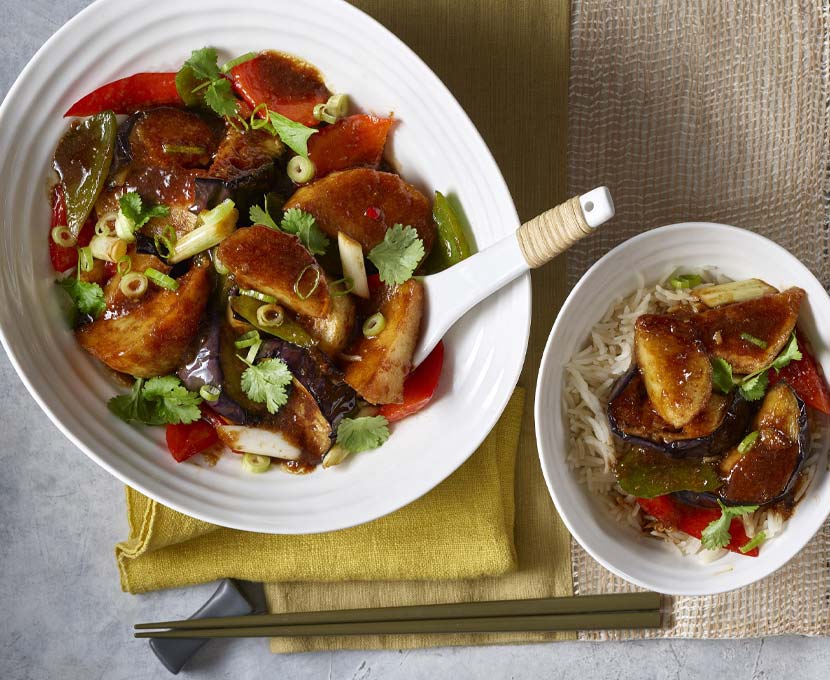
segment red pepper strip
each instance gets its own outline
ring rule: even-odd
[[[665,495],[647,499],[638,497],[637,502],[646,513],[666,525],[700,539],[703,531],[711,522],[717,520],[721,515],[720,509],[698,508],[681,503],[669,495]],[[740,548],[746,545],[750,540],[744,529],[742,520],[738,518],[733,518],[730,525],[731,542],[725,548],[731,551],[753,557],[757,557],[759,553],[759,548],[755,548],[745,553],[740,553]]]
[[[308,141],[309,157],[315,167],[315,179],[335,171],[362,166],[377,168],[380,162],[389,130],[393,122],[392,118],[379,118],[369,115],[354,115],[342,119],[331,125],[321,128],[317,134],[311,136]]]
[[[90,116],[110,109],[117,114],[130,114],[140,109],[156,106],[184,106],[183,102],[177,91],[175,82],[176,72],[165,72],[161,73],[140,73],[114,81],[100,87],[74,103],[63,116]]]
[[[404,401],[400,404],[386,404],[380,407],[379,413],[390,422],[398,421],[423,409],[431,400],[438,385],[443,367],[444,351],[443,342],[439,342],[424,361],[407,377],[404,386]]]
[[[166,440],[168,449],[173,457],[177,462],[182,462],[205,450],[219,441],[218,436],[214,428],[210,423],[203,419],[189,424],[171,424],[166,427]]]
[[[49,254],[53,269],[57,272],[64,272],[78,265],[78,258],[77,247],[64,247],[55,243],[51,236],[51,229],[57,226],[66,226],[67,222],[66,207],[63,185],[59,184],[53,189],[52,200],[52,210],[49,237]],[[82,247],[88,245],[93,237],[95,221],[91,216],[83,226],[78,236],[77,246]]]
[[[826,414],[830,415],[830,388],[815,358],[811,352],[808,342],[800,329],[796,329],[797,340],[802,356],[801,360],[793,361],[780,371],[773,369],[768,372],[770,385],[774,385],[780,380],[784,380],[788,383],[807,405]]]
[[[316,127],[321,122],[313,117],[314,105],[328,101],[329,93],[320,74],[313,66],[284,54],[272,51],[268,51],[231,69],[230,74],[235,90],[252,108],[264,103],[270,111],[275,111],[292,120],[311,127]]]

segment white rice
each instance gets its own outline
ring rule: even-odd
[[[607,419],[605,406],[615,381],[628,370],[632,357],[635,320],[642,314],[664,312],[677,304],[691,301],[689,291],[664,288],[660,285],[647,287],[642,279],[636,292],[613,303],[601,320],[592,328],[589,341],[565,366],[564,397],[569,426],[570,442],[567,461],[579,481],[594,495],[616,520],[637,530],[669,543],[682,555],[697,555],[702,563],[714,562],[729,553],[726,549],[712,551],[704,549],[698,539],[647,518],[634,498],[621,490],[617,484],[613,469],[616,459],[616,450]],[[782,513],[774,509],[763,509],[742,518],[746,532],[750,538],[763,529],[768,540],[780,533],[786,523]],[[795,495],[797,501],[804,495],[816,469],[817,456],[813,457],[806,465]],[[813,451],[821,450],[827,427],[813,427]],[[711,283],[721,282],[721,278],[707,272],[704,278]]]

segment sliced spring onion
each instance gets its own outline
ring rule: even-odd
[[[199,392],[200,396],[206,401],[211,402],[216,402],[221,394],[221,387],[216,386],[208,384],[200,386]]]
[[[222,73],[227,73],[235,67],[250,60],[255,58],[258,53],[254,52],[248,52],[227,62],[220,69]]]
[[[239,292],[242,295],[249,297],[268,303],[273,304],[277,302],[276,298],[270,295],[251,289],[240,289]]]
[[[750,343],[758,347],[763,349],[767,348],[768,344],[767,342],[759,338],[748,333],[742,332],[740,335],[741,339]]]
[[[223,276],[227,276],[229,273],[229,269],[222,262],[218,255],[217,249],[215,247],[211,252],[213,259],[214,268],[219,275]]]
[[[162,151],[167,154],[180,154],[203,155],[207,152],[204,147],[192,145],[179,145],[163,143],[162,146]]]
[[[133,299],[143,296],[148,288],[148,276],[139,272],[129,272],[122,277],[119,283],[119,290],[127,297]]]
[[[254,363],[260,348],[262,344],[262,340],[257,340],[249,349],[246,357],[246,361],[249,365]]]
[[[330,294],[335,297],[338,297],[346,295],[352,292],[355,287],[351,278],[347,276],[340,279],[329,284]]]
[[[748,452],[752,448],[759,436],[759,431],[753,431],[746,435],[738,445],[737,450],[740,454],[744,454]]]
[[[75,246],[77,242],[77,238],[72,233],[68,227],[63,225],[55,226],[51,231],[51,237],[54,243],[62,247],[70,248]]]
[[[336,444],[329,449],[329,450],[325,455],[322,462],[322,467],[327,468],[342,463],[349,455],[349,451],[342,446]]]
[[[269,469],[271,465],[271,458],[267,456],[256,454],[244,453],[242,459],[243,468],[252,473],[263,473]]]
[[[282,325],[285,317],[283,308],[278,305],[272,304],[266,304],[257,308],[256,313],[257,322],[262,326],[269,328]]]
[[[235,348],[241,349],[250,347],[260,342],[260,333],[256,330],[252,330],[243,335],[234,342]]]
[[[156,250],[161,258],[165,259],[169,259],[174,252],[177,239],[175,229],[170,225],[166,225],[161,234],[154,235],[154,243]]]
[[[179,283],[171,277],[149,266],[144,273],[148,279],[157,285],[168,290],[175,291],[179,288]]]
[[[672,287],[676,289],[690,289],[699,286],[703,281],[699,275],[693,274],[683,274],[671,278],[669,282]]]
[[[337,93],[330,96],[325,105],[324,104],[326,112],[338,119],[347,115],[349,107],[349,98],[347,94],[341,93]]]
[[[383,331],[386,325],[385,317],[379,312],[372,315],[364,322],[362,330],[365,337],[370,338],[377,336]]]
[[[127,253],[127,242],[119,238],[111,236],[104,236],[94,235],[89,244],[93,257],[115,263]]]
[[[319,269],[316,265],[310,264],[305,267],[301,272],[294,284],[294,292],[300,299],[305,300],[311,297],[317,289],[319,285],[321,274]],[[316,276],[310,288],[307,292],[303,292],[299,289],[305,274],[309,270],[313,270]]]
[[[116,222],[119,213],[115,212],[109,212],[101,216],[96,223],[94,230],[95,234],[101,236],[111,236],[116,233],[113,227],[113,223]]]
[[[320,121],[332,124],[337,121],[337,117],[329,112],[325,103],[316,104],[313,110],[313,114],[314,118]]]
[[[125,255],[118,259],[117,266],[117,273],[123,276],[130,272],[132,265],[132,261],[129,255]]]
[[[88,272],[92,270],[94,266],[94,261],[90,246],[78,248],[78,253],[79,271]]]
[[[177,263],[216,246],[234,231],[238,218],[238,212],[233,201],[230,199],[226,199],[211,210],[202,211],[199,215],[200,225],[190,232],[178,239],[168,260],[171,263]]]
[[[297,155],[291,158],[288,162],[286,168],[286,172],[289,178],[296,184],[302,184],[311,181],[314,177],[316,169],[312,161],[302,156]]]
[[[762,545],[766,540],[766,534],[763,530],[755,534],[752,539],[743,546],[738,549],[742,552],[741,553],[745,554],[758,547]]]
[[[250,119],[250,127],[255,130],[260,129],[267,126],[270,122],[268,114],[268,109],[266,103],[260,103],[253,109]],[[258,115],[261,111],[265,114],[262,118]]]
[[[368,299],[370,295],[362,245],[356,240],[346,235],[342,231],[338,233],[338,245],[341,263],[344,276],[352,281],[352,292],[359,297]]]

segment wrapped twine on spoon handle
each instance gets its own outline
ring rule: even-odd
[[[522,254],[531,268],[538,268],[566,250],[579,240],[592,233],[594,229],[586,222],[578,197],[574,197],[523,224],[516,232]]]

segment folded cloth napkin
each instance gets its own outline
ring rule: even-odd
[[[264,582],[301,581],[468,579],[502,574],[516,570],[517,562],[513,538],[514,508],[514,469],[524,402],[524,390],[517,387],[497,425],[470,459],[434,490],[399,511],[369,523],[341,531],[308,535],[266,535],[223,528],[183,515],[127,487],[127,504],[130,532],[129,539],[117,545],[115,551],[123,590],[134,593],[195,584],[228,577]]]

